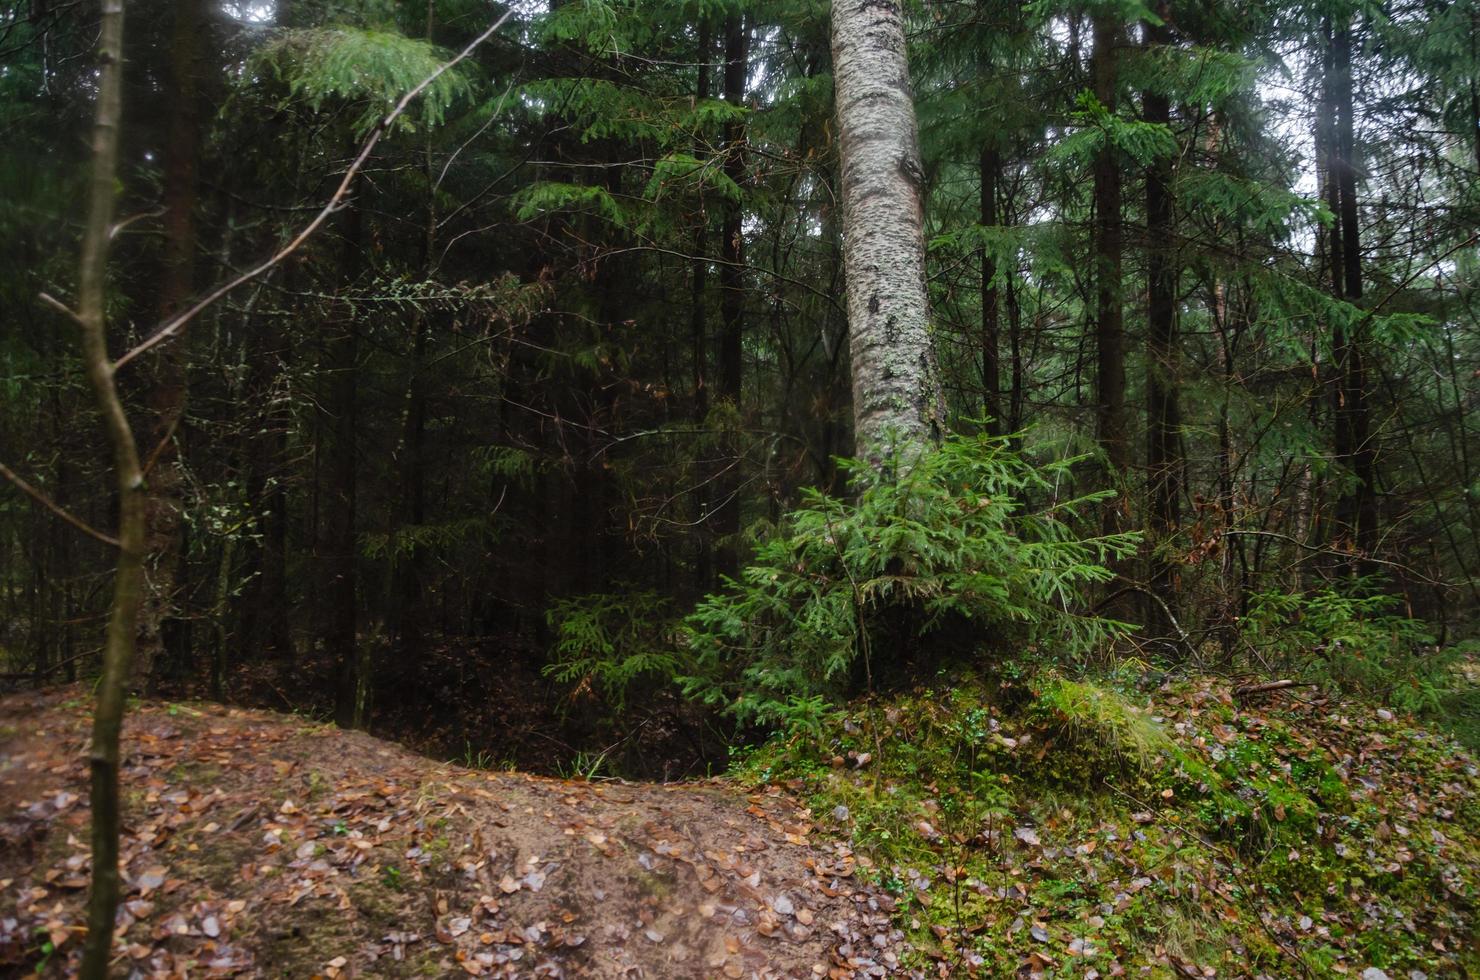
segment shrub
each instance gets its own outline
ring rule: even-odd
[[[851,501],[807,491],[801,506],[760,542],[753,563],[721,593],[707,597],[684,622],[692,671],[683,679],[687,693],[726,710],[742,723],[816,725],[824,707],[875,676],[930,656],[978,654],[989,634],[1003,647],[1051,642],[1061,657],[1075,657],[1114,635],[1121,626],[1086,614],[1082,588],[1112,578],[1104,563],[1134,550],[1137,535],[1088,536],[1083,533],[1091,507],[1109,494],[1060,497],[1076,458],[1032,466],[1001,437],[959,436],[907,463],[881,470],[845,461],[858,493]]]
[[[671,682],[678,667],[669,600],[651,591],[619,594],[595,593],[556,601],[546,616],[556,635],[552,659],[542,672],[559,682],[574,686],[573,694],[598,693],[618,714],[623,710],[635,684],[658,685]]]
[[[1265,592],[1251,596],[1250,611],[1241,624],[1245,640],[1279,667],[1306,675],[1308,679],[1352,693],[1382,700],[1400,709],[1423,714],[1443,714],[1459,679],[1454,669],[1460,651],[1438,648],[1425,623],[1396,613],[1403,605],[1399,597],[1375,592],[1369,581],[1355,580],[1339,589],[1329,586],[1305,595]]]

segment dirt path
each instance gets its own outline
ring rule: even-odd
[[[890,899],[861,882],[860,861],[845,845],[818,840],[809,815],[780,795],[751,795],[719,782],[673,785],[565,781],[441,765],[370,737],[276,715],[210,705],[147,705],[133,711],[125,736],[126,837],[123,849],[127,895],[119,926],[119,974],[148,977],[249,976],[841,977],[897,974],[903,939],[889,924]],[[60,976],[76,965],[88,868],[85,750],[88,719],[84,692],[67,689],[0,699],[0,975],[34,969]]]

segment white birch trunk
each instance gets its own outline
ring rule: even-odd
[[[919,158],[917,126],[909,80],[900,0],[832,0],[832,53],[841,154],[841,188],[855,431],[858,455],[879,464],[896,450],[908,457],[940,439],[945,427],[945,412],[931,335],[925,281],[923,227],[923,172]]]

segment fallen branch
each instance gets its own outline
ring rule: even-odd
[[[1302,682],[1286,679],[1276,681],[1239,687],[1234,690],[1235,697],[1241,699],[1294,688],[1314,688],[1319,686],[1313,683]]]
[[[1136,593],[1147,597],[1160,607],[1175,631],[1177,640],[1189,658],[1195,657],[1196,651],[1189,636],[1182,627],[1166,601],[1154,591],[1137,584],[1128,584],[1100,600],[1094,607],[1096,614],[1121,596],[1131,593]]]

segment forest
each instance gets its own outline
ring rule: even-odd
[[[0,0],[0,948],[0,976],[1031,976],[1464,977],[1480,966],[1480,1],[1468,0]]]

